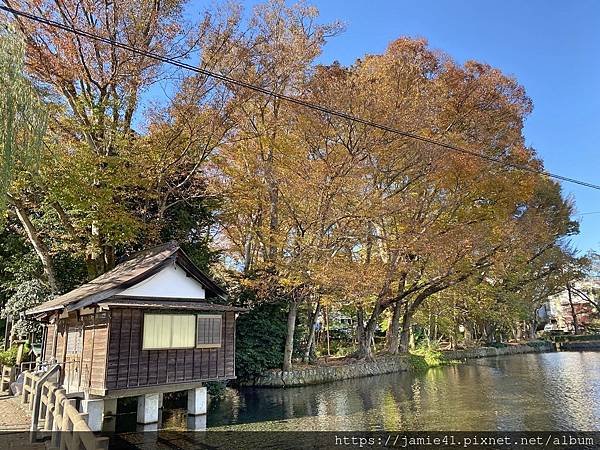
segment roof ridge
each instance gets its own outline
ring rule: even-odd
[[[170,248],[174,250],[181,248],[180,244],[176,240],[171,240],[166,243],[160,244],[143,250],[137,251],[129,255],[123,257],[116,263],[115,269],[118,265],[140,256],[144,256],[148,254],[155,253],[159,253]]]

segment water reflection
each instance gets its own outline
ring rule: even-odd
[[[225,399],[211,403],[207,416],[187,416],[183,396],[161,412],[160,429],[177,430],[210,428],[232,430],[343,430],[347,431],[370,430],[421,430],[442,431],[565,430],[600,431],[600,352],[565,352],[509,356],[472,360],[466,364],[433,369],[421,374],[399,373],[307,387],[283,389],[228,389]],[[116,431],[132,431],[136,429],[134,407],[130,413],[120,414],[116,421]]]
[[[211,406],[207,418],[208,427],[227,429],[312,430],[594,430],[600,430],[600,353],[588,352],[555,353],[520,355],[474,360],[464,365],[432,369],[421,375],[402,373],[379,376],[322,385],[287,389],[253,389],[229,390],[225,399]]]

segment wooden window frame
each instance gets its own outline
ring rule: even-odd
[[[175,313],[145,312],[144,311],[143,316],[141,339],[142,351],[180,350],[191,349],[196,348],[197,340],[197,319],[196,314],[184,313],[179,314]],[[147,315],[168,316],[194,316],[194,320],[195,324],[194,329],[194,341],[191,346],[179,347],[144,347],[144,329]]]
[[[221,348],[223,344],[223,334],[222,330],[223,324],[223,320],[224,314],[196,314],[196,338],[195,340],[196,344],[196,348]],[[198,328],[200,319],[219,319],[220,323],[218,328],[219,332],[219,344],[204,344],[198,343]]]

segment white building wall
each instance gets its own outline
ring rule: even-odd
[[[205,290],[202,285],[193,278],[188,276],[185,270],[176,264],[174,264],[164,268],[159,272],[143,281],[119,293],[120,296],[169,298],[181,298],[206,299]]]

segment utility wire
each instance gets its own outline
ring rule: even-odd
[[[6,6],[0,4],[0,9],[17,16],[38,22],[74,34],[91,39],[147,57],[155,60],[198,73],[202,75],[282,100],[333,116],[372,127],[384,131],[460,153],[472,156],[507,167],[527,172],[546,176],[554,179],[579,185],[594,189],[600,190],[600,185],[598,185],[523,165],[504,161],[502,159],[440,141],[385,125],[340,111],[333,110],[321,105],[303,100],[292,96],[275,92],[263,87],[259,86],[182,62],[176,59],[162,56],[112,39],[103,37],[59,22]]]

